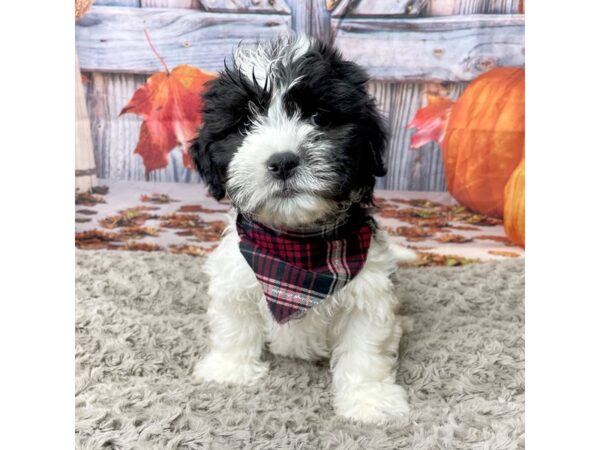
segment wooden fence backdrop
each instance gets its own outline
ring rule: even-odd
[[[178,0],[96,0],[93,7],[78,23],[76,29],[76,44],[82,70],[87,77],[86,96],[91,122],[98,177],[125,180],[145,180],[141,158],[133,153],[138,137],[141,120],[130,114],[119,117],[119,112],[148,75],[163,69],[145,41],[143,30],[148,29],[155,46],[171,68],[184,62],[208,70],[219,70],[235,45],[242,41],[250,43],[293,30],[328,39],[332,38],[345,56],[363,65],[372,76],[369,88],[387,119],[391,130],[391,143],[388,155],[388,175],[379,181],[379,187],[388,189],[434,191],[446,190],[441,153],[436,144],[430,144],[417,151],[409,149],[411,131],[405,127],[418,108],[423,106],[427,93],[445,92],[455,98],[462,93],[469,81],[494,66],[524,66],[524,16],[519,14],[520,0]],[[150,180],[184,182],[198,181],[197,174],[183,168],[180,150],[171,151],[169,167],[150,174]]]

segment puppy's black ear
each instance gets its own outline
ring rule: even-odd
[[[388,138],[388,133],[384,122],[373,101],[371,101],[367,109],[367,117],[365,130],[371,158],[371,170],[373,175],[377,177],[382,177],[386,175],[387,169],[385,161],[387,152]]]
[[[361,105],[361,117],[364,129],[363,142],[367,145],[370,172],[374,176],[381,177],[386,175],[387,171],[385,164],[385,159],[388,141],[388,133],[382,117],[377,108],[374,100],[368,92],[366,88],[366,84],[369,79],[367,72],[360,66],[354,62],[343,60],[339,52],[324,45],[321,50],[325,55],[328,51],[332,55],[333,67],[336,72],[348,83],[354,86],[360,93],[360,102],[354,102],[356,108]]]
[[[194,139],[190,148],[190,154],[201,177],[208,187],[211,195],[217,200],[221,200],[225,195],[225,183],[220,168],[212,160],[210,152],[210,144],[207,140],[206,134],[200,129],[196,138]]]

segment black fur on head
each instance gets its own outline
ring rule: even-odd
[[[307,160],[307,170],[312,169],[310,161],[314,162],[315,179],[327,179],[329,184],[319,183],[314,192],[326,199],[339,202],[351,201],[364,204],[371,203],[375,178],[386,175],[385,160],[387,134],[373,99],[366,90],[367,73],[356,64],[344,60],[337,50],[317,40],[303,37],[279,38],[250,50],[237,50],[232,67],[225,67],[218,78],[210,83],[203,96],[203,124],[191,148],[191,154],[201,176],[216,199],[222,199],[227,191],[232,197],[245,187],[243,183],[234,184],[228,169],[232,160],[243,146],[245,152],[256,151],[257,171],[261,171],[259,163],[269,152],[292,150]],[[314,131],[306,135],[306,143],[292,134],[281,139],[281,149],[271,150],[272,146],[278,144],[267,137],[278,135],[275,129],[285,115],[301,128],[309,125]],[[265,186],[257,186],[270,195],[278,189],[288,189],[288,184],[266,182]],[[252,134],[265,132],[264,144],[256,145],[251,142],[261,142],[259,137],[250,138]],[[296,187],[290,179],[291,189],[299,189],[301,179]],[[269,127],[268,133],[260,128]]]

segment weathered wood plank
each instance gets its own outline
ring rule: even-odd
[[[428,0],[399,0],[395,1],[385,0],[341,0],[335,4],[331,13],[332,17],[336,17],[377,16],[417,16],[425,7]],[[328,10],[334,5],[330,3]]]
[[[495,66],[524,66],[524,17],[520,15],[476,15],[469,16],[434,17],[416,19],[357,19],[333,20],[336,31],[336,45],[346,57],[364,66],[373,78],[385,80],[412,81],[437,80],[456,81],[468,81]]]
[[[142,121],[138,116],[131,114],[119,116],[121,109],[128,101],[139,86],[146,82],[147,77],[143,75],[89,73],[90,81],[87,85],[87,103],[92,126],[92,137],[98,173],[100,178],[142,181],[146,179],[142,158],[133,153],[139,137],[140,126]],[[198,175],[184,167],[180,149],[176,148],[170,153],[168,167],[151,173],[149,179],[153,181],[195,182],[199,181]]]
[[[200,9],[200,4],[199,0],[141,0],[141,8],[172,8],[195,9]]]
[[[133,7],[140,7],[140,0],[95,0],[93,5],[100,6],[112,6]]]
[[[81,78],[81,74],[78,61],[76,56],[75,61],[75,186],[77,191],[82,192],[86,192],[97,184],[97,175],[91,133],[91,128],[89,115],[87,109],[84,89]]]
[[[427,2],[424,14],[430,16],[442,16],[462,14],[514,14],[519,13],[519,0],[431,0]]]
[[[322,0],[312,0],[311,21],[311,35],[317,37],[325,42],[332,42],[333,37],[332,33],[330,12],[327,10],[325,2]]]
[[[312,24],[312,0],[308,0],[306,1],[291,1],[290,3],[292,24],[292,28],[295,32],[310,35]]]
[[[230,57],[233,48],[241,42],[250,44],[258,40],[266,40],[291,30],[291,20],[289,16],[277,14],[220,14],[181,9],[130,8],[106,7],[92,7],[88,13],[76,24],[76,43],[82,69],[87,71],[138,73],[151,73],[162,70],[162,66],[150,49],[144,37],[144,29],[148,30],[155,46],[170,67],[184,63],[193,64],[207,70],[216,71],[222,69],[224,58]]]
[[[199,0],[205,10],[213,12],[244,12],[269,13],[290,14],[292,11],[285,0]],[[303,3],[302,1],[296,3]]]

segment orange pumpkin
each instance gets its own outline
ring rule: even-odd
[[[524,95],[525,81],[523,69],[506,67],[492,69],[474,80],[452,107],[441,146],[445,167],[446,182],[448,190],[460,203],[480,213],[502,217],[504,202],[504,188],[510,176],[524,156]]]
[[[504,226],[507,237],[514,243],[523,247],[525,246],[525,160],[523,160],[515,170],[507,182],[504,192],[505,199],[504,212]]]

